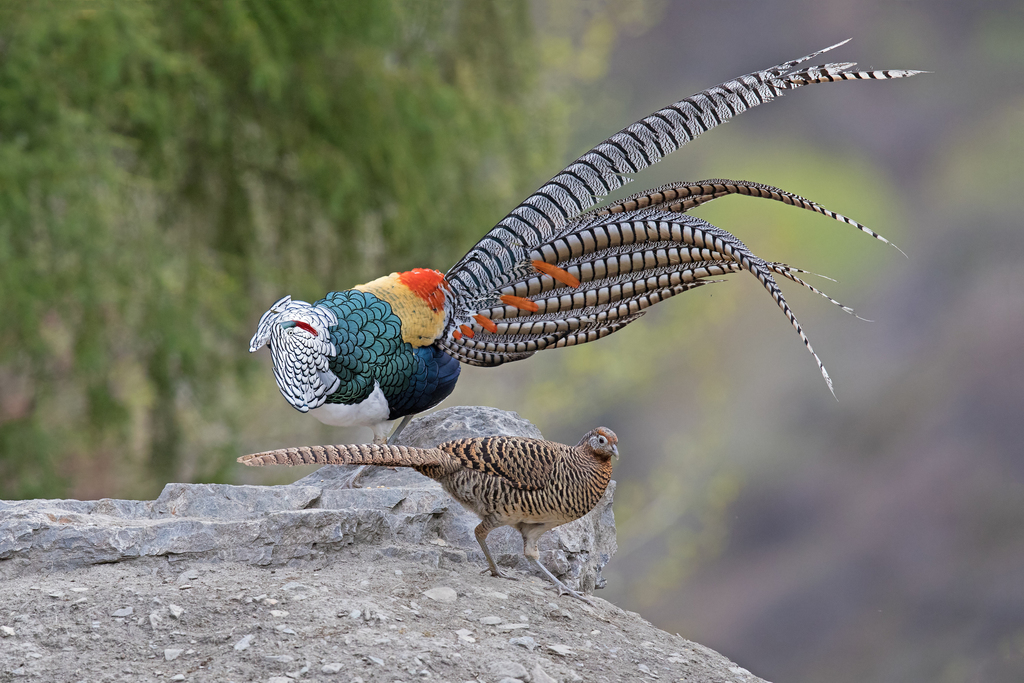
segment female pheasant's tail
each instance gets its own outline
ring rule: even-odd
[[[400,446],[373,444],[360,444],[358,445],[331,445],[294,447],[241,456],[236,461],[249,466],[286,465],[290,466],[305,465],[368,465],[416,467],[420,466],[443,465],[452,458],[437,448],[424,449]]]

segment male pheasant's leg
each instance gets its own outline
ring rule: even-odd
[[[497,522],[493,517],[485,517],[475,529],[475,535],[488,563],[488,569],[482,570],[481,573],[490,572],[492,576],[504,578],[512,580],[518,580],[517,578],[503,571],[497,566],[492,557],[486,542],[486,539],[490,531],[505,525]]]
[[[560,595],[567,594],[593,606],[595,605],[590,598],[568,587],[548,570],[539,560],[539,551],[538,544],[539,538],[551,527],[543,524],[524,524],[518,526],[524,542],[524,556],[545,575],[552,581],[557,588]]]
[[[397,428],[391,434],[386,441],[388,443],[393,443],[397,439],[399,435],[413,418],[415,416],[411,414],[403,417]]]
[[[386,430],[392,422],[386,423],[372,427],[374,435],[373,444],[384,445],[396,438],[413,416],[409,415],[404,417],[395,432],[389,437],[386,434]],[[368,465],[360,465],[342,485],[342,488],[359,488],[358,481],[367,471],[369,467],[371,469],[376,466]],[[396,468],[392,467],[390,469],[394,470]]]

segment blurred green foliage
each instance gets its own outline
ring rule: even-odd
[[[253,321],[283,290],[307,299],[398,267],[447,265],[555,162],[553,137],[561,119],[552,99],[540,96],[532,27],[526,2],[283,2],[255,0],[212,3],[175,0],[125,3],[26,3],[4,9],[0,29],[0,365],[0,496],[65,496],[77,481],[137,460],[139,486],[149,489],[181,474],[180,455],[192,430],[240,430],[244,424],[230,393],[245,393],[248,373],[261,367],[243,353]],[[218,478],[226,458],[207,452],[191,478]]]
[[[246,439],[263,441],[279,421],[289,439],[297,432],[267,376],[264,362],[244,353],[256,319],[282,292],[309,300],[396,269],[423,266],[444,269],[566,158],[573,82],[592,82],[603,74],[617,31],[641,30],[656,18],[657,0],[581,2],[382,0],[370,3],[274,0],[82,2],[7,4],[0,6],[0,350],[0,497],[152,495],[168,480],[223,480]]]

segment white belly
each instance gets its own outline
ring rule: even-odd
[[[327,403],[308,412],[322,423],[332,426],[342,427],[365,426],[369,427],[373,430],[375,439],[382,438],[390,432],[395,421],[388,419],[390,411],[387,401],[378,385],[375,385],[374,391],[364,400],[358,404],[350,405]]]

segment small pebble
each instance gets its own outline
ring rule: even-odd
[[[173,676],[168,680],[175,681],[182,681],[186,680],[184,674],[177,674]]]
[[[292,683],[292,679],[287,677],[279,676],[273,676],[268,679],[268,683]]]
[[[457,601],[457,594],[455,590],[449,587],[440,586],[428,590],[423,593],[424,596],[432,600],[440,602],[451,603]]]
[[[321,668],[321,672],[327,674],[335,674],[340,672],[343,667],[342,663],[333,663],[326,664]]]
[[[497,627],[497,630],[503,632],[507,632],[515,630],[524,629],[529,627],[529,624],[525,623],[515,623],[513,624],[504,624]]]
[[[536,646],[536,642],[535,639],[529,636],[522,636],[520,637],[514,637],[509,639],[509,643],[513,645],[518,645],[524,647],[530,651],[534,650]]]
[[[285,617],[289,615],[289,612],[284,610],[271,610],[270,615],[277,618]]]
[[[295,660],[294,658],[288,655],[263,655],[266,660],[282,663],[289,663]]]
[[[516,679],[523,680],[528,677],[527,669],[521,664],[517,662],[507,661],[499,661],[493,663],[490,667],[491,673],[500,678],[505,679]]]
[[[174,604],[170,604],[168,608],[170,613],[173,618],[178,619],[184,614],[185,610],[181,607]]]
[[[234,646],[234,651],[243,651],[249,647],[254,637],[251,633],[242,637]]]
[[[131,616],[134,611],[133,607],[127,607],[125,608],[119,609],[113,612],[111,616],[114,617],[124,617]]]
[[[565,645],[559,644],[548,644],[548,649],[556,654],[564,656],[575,654],[573,650],[569,647]]]
[[[173,661],[181,655],[183,651],[182,649],[164,649],[164,655],[165,661]]]
[[[0,629],[0,637],[9,637],[14,636],[16,632],[14,628],[9,626],[2,626]]]
[[[531,673],[531,683],[558,683],[557,680],[552,677],[545,672],[538,662]]]
[[[476,639],[472,637],[472,631],[465,629],[460,629],[455,631],[460,641],[465,642],[472,643],[476,642]]]
[[[375,663],[382,666],[384,665],[384,660],[380,658],[370,655],[372,656],[368,656],[369,659]]]
[[[486,625],[495,625],[499,624],[504,620],[500,617],[496,616],[489,616],[478,619],[480,623]]]

